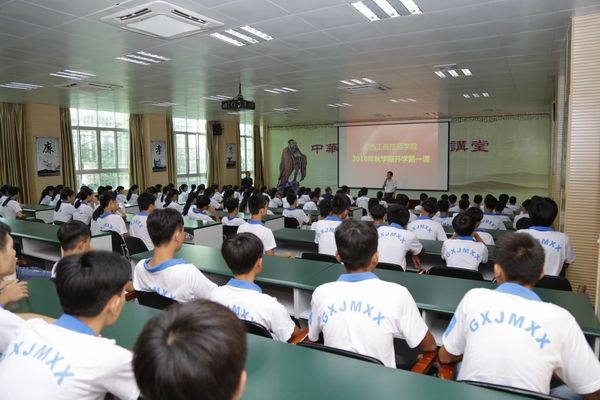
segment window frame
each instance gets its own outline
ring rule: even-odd
[[[173,117],[173,141],[175,148],[175,164],[177,187],[184,183],[189,185],[194,183],[197,184],[206,183],[208,178],[208,150],[207,143],[208,139],[207,130],[207,120],[184,118],[178,118],[186,121],[186,130],[177,129],[178,124],[176,124]],[[179,169],[177,153],[178,149],[178,135],[184,135],[185,139],[185,151],[188,156],[186,163],[186,173],[179,173]],[[190,140],[195,140],[195,160],[196,170],[190,173]],[[205,150],[205,154],[203,158],[199,156],[203,146]],[[188,128],[191,125],[197,125],[197,130]],[[204,146],[201,145],[201,137],[204,137]],[[195,121],[190,125],[188,121]]]

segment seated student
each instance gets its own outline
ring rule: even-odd
[[[251,195],[248,200],[248,207],[252,216],[246,223],[239,226],[238,233],[242,233],[247,232],[252,233],[260,239],[263,245],[265,254],[273,255],[276,244],[273,232],[268,228],[264,226],[262,221],[267,213],[267,203],[265,197],[258,195]]]
[[[517,230],[517,224],[520,219],[525,218],[530,218],[529,213],[529,208],[531,203],[531,199],[526,199],[522,204],[520,213],[514,217],[513,224],[513,229]]]
[[[123,204],[126,203],[127,199],[126,195],[124,193],[124,187],[119,185],[120,186],[117,186],[115,190],[116,196],[116,200],[119,204]]]
[[[332,200],[334,196],[333,196],[331,187],[327,186],[325,189],[325,192],[322,197],[323,197],[323,199],[331,201]]]
[[[46,186],[46,188],[42,191],[39,202],[40,205],[49,205],[53,198],[54,188],[53,186]]]
[[[306,194],[306,188],[304,187],[300,187],[297,194],[298,198],[298,205],[302,206],[306,203],[306,199],[307,200],[305,196]],[[286,196],[290,194],[289,191],[288,194]]]
[[[166,208],[171,208],[181,213],[183,212],[183,208],[184,207],[179,204],[178,203],[178,199],[179,193],[178,191],[174,189],[170,189],[167,193],[164,203],[163,207]]]
[[[95,203],[95,198],[93,194],[93,190],[86,186],[82,186],[79,193],[77,194],[75,202],[73,206],[74,207],[73,220],[82,222],[89,226],[91,222],[94,210],[93,207]]]
[[[420,214],[422,210],[424,202],[428,199],[428,195],[425,193],[421,193],[419,197],[420,202],[419,205],[415,206],[415,209],[414,207],[415,212]]]
[[[138,238],[142,240],[146,246],[148,250],[153,250],[154,246],[148,232],[147,223],[147,218],[155,209],[154,197],[148,193],[142,193],[137,200],[140,212],[131,219],[129,226],[129,232],[130,236]]]
[[[558,213],[558,206],[552,199],[539,197],[531,201],[529,209],[529,214],[533,225],[526,229],[517,231],[529,234],[539,241],[545,253],[544,274],[554,276],[560,275],[561,271],[575,260],[575,256],[569,236],[561,232],[555,232],[552,226]]]
[[[384,195],[383,191],[378,191],[376,195],[376,200],[377,198],[378,203],[386,208],[388,207],[388,205],[387,201],[384,200]]]
[[[519,208],[516,203],[517,202],[517,198],[514,196],[510,196],[509,199],[509,201],[506,207],[511,210],[513,214],[516,214],[518,212]]]
[[[185,304],[174,306],[154,317],[146,325],[140,335],[134,348],[133,365],[136,380],[144,400],[184,400],[209,399],[240,400],[247,380],[245,368],[247,349],[245,326],[232,312],[222,305],[206,300],[197,300]],[[166,364],[173,367],[165,368]]]
[[[404,206],[409,212],[409,223],[414,221],[417,219],[417,215],[411,212],[410,212],[409,208],[410,202],[410,200],[407,195],[403,194],[398,194],[395,199],[395,203]]]
[[[238,216],[239,212],[239,200],[232,197],[227,200],[225,205],[228,213],[227,217],[221,219],[221,224],[229,226],[239,226],[245,223],[246,221]]]
[[[221,193],[219,192],[219,188],[218,184],[213,184],[212,187],[212,194],[209,196],[214,199],[214,201],[220,205],[222,203],[223,199]]]
[[[370,210],[370,215],[373,221],[372,222],[375,227],[378,228],[386,225],[386,220],[385,222],[387,212],[386,208],[380,204],[375,204]]]
[[[212,187],[208,187],[204,192],[204,195],[208,197],[209,199],[209,203],[210,207],[214,208],[215,210],[222,209],[222,205],[221,204],[217,199],[223,197],[219,194],[221,193],[216,193]]]
[[[518,233],[504,236],[498,240],[495,250],[494,275],[499,286],[494,290],[479,288],[469,290],[459,304],[452,320],[443,336],[443,346],[439,353],[440,362],[449,363],[463,359],[457,379],[483,382],[514,387],[546,394],[550,393],[550,383],[554,373],[572,389],[587,398],[597,399],[600,394],[600,364],[573,316],[561,307],[542,301],[532,289],[543,275],[544,251],[536,240],[527,234]]]
[[[474,196],[472,205],[473,207],[477,207],[483,210],[484,207],[482,203],[483,203],[483,197],[479,194],[478,194]]]
[[[65,187],[62,192],[60,199],[56,204],[54,210],[53,221],[57,221],[65,223],[72,220],[74,215],[75,209],[72,203],[73,201],[74,192],[71,188]]]
[[[347,185],[343,185],[341,188],[342,193],[346,195],[350,203],[349,202],[349,206],[352,206],[354,203],[355,205],[355,200],[351,194],[351,190]]]
[[[356,203],[357,207],[361,207],[364,211],[368,212],[369,208],[368,203],[370,199],[367,194],[368,194],[368,190],[365,186],[359,190],[357,200],[356,198]]]
[[[480,225],[480,229],[501,230],[506,230],[506,227],[500,218],[496,215],[493,212],[498,202],[498,200],[493,196],[489,195],[485,197],[484,206],[484,217]]]
[[[485,244],[475,231],[476,222],[468,213],[456,215],[452,223],[455,232],[453,236],[442,244],[441,253],[441,258],[446,261],[447,267],[453,267],[474,270],[478,270],[480,264],[488,262],[488,250]]]
[[[455,194],[451,194],[448,196],[449,206],[449,210],[447,210],[451,213],[456,213],[460,212],[460,209],[458,204],[457,203],[457,197]]]
[[[126,201],[129,205],[134,206],[138,205],[139,190],[139,186],[134,184],[129,189],[126,197]]]
[[[394,204],[387,208],[387,218],[390,226],[381,226],[377,227],[379,238],[378,246],[379,262],[389,263],[401,266],[403,270],[406,270],[406,254],[410,253],[417,269],[421,264],[418,256],[421,252],[423,247],[414,233],[405,229],[408,224],[409,213],[407,209],[400,205]]]
[[[305,211],[318,211],[319,195],[316,191],[314,191],[310,193],[310,197],[309,201],[305,202],[303,209]]]
[[[500,204],[501,202],[504,206],[504,208],[499,213],[497,209],[495,211],[500,214],[507,216],[511,216],[514,214],[512,209],[507,206],[508,203],[510,198],[509,198],[508,194],[503,193],[505,194],[501,194],[498,198]]]
[[[443,226],[452,226],[452,222],[453,218],[449,214],[449,210],[450,204],[448,200],[443,200],[443,199],[437,202],[439,212],[431,219],[438,222]]]
[[[155,208],[158,209],[162,209],[164,204],[161,200],[162,195],[160,189],[159,189],[155,186],[151,187],[149,187],[146,191],[151,194],[155,197]]]
[[[57,236],[62,252],[63,258],[69,256],[83,253],[91,250],[91,232],[89,226],[80,221],[71,221],[61,226],[57,232]],[[56,278],[56,268],[59,262],[57,262],[52,266],[51,277]]]
[[[459,213],[463,213],[467,211],[469,209],[470,205],[470,203],[468,199],[461,199],[460,201],[459,199],[458,206],[459,210],[458,211]]]
[[[282,195],[280,191],[275,190],[272,194],[271,199],[269,203],[269,208],[279,208],[283,207]]]
[[[259,323],[269,330],[275,339],[283,342],[287,341],[294,335],[300,333],[300,328],[296,327],[285,307],[275,298],[263,293],[260,287],[253,282],[262,271],[263,261],[263,245],[258,237],[249,233],[240,233],[232,236],[223,243],[221,250],[222,255],[228,266],[234,274],[234,278],[229,280],[227,284],[219,287],[212,292],[209,299],[228,307],[240,318]]]
[[[318,221],[325,219],[327,217],[331,214],[331,202],[328,200],[322,199],[319,203],[319,214]],[[313,222],[310,227],[311,230],[315,230],[318,226]]]
[[[179,188],[178,203],[185,203],[189,194],[188,189],[188,185],[186,184],[181,184]]]
[[[3,200],[0,204],[0,216],[1,216],[7,219],[25,219],[25,216],[22,211],[23,211],[20,204],[17,200],[19,194],[21,190],[18,187],[12,186],[6,190],[6,194],[3,198]]]
[[[414,221],[408,224],[407,229],[415,234],[418,239],[431,240],[438,240],[442,241],[447,239],[447,236],[442,225],[438,222],[431,219],[438,211],[437,202],[433,199],[430,198],[424,202],[422,206],[421,215]]]
[[[63,185],[57,185],[55,188],[54,192],[54,196],[53,198],[48,205],[54,207],[56,204],[60,199],[60,194],[61,194],[64,187]]]
[[[330,215],[323,219],[313,223],[313,225],[315,232],[315,241],[318,245],[318,253],[335,256],[337,251],[334,233],[336,229],[348,215],[350,204],[346,195],[342,193],[336,194],[331,202],[331,211]]]
[[[361,217],[361,221],[373,222],[374,220],[371,214],[371,211],[374,206],[379,205],[380,205],[378,200],[375,198],[370,198],[368,204],[368,214]]]
[[[494,209],[494,214],[498,216],[503,223],[506,222],[511,222],[511,220],[508,215],[503,212],[507,209],[505,203],[499,201]],[[509,215],[512,215],[512,211],[511,214]]]
[[[58,264],[56,271],[56,289],[64,314],[52,324],[38,318],[27,321],[18,328],[9,346],[13,351],[5,353],[0,365],[0,386],[3,392],[16,399],[103,399],[108,392],[120,399],[137,399],[139,395],[132,368],[132,353],[117,345],[114,340],[99,337],[103,329],[114,324],[118,319],[125,301],[124,289],[130,275],[130,264],[122,257],[112,252],[97,250],[63,258]]]
[[[282,215],[287,218],[293,218],[297,220],[300,227],[304,224],[311,224],[311,217],[306,214],[302,209],[297,208],[298,202],[296,195],[292,192],[292,193],[288,194],[286,198],[291,207],[284,209]]]
[[[190,194],[182,211],[183,216],[191,220],[201,221],[208,222],[220,222],[220,218],[217,212],[211,205],[211,200],[207,195],[194,196]],[[195,202],[195,206],[191,205]]]
[[[479,227],[484,215],[480,208],[472,207],[467,209],[466,213],[472,217],[475,222],[475,231],[481,239],[486,245],[493,245],[495,244],[493,236],[490,233],[482,231]]]
[[[104,191],[100,198],[100,204],[93,214],[91,228],[92,230],[113,231],[117,232],[122,236],[128,233],[124,219],[117,213],[118,207],[119,207],[117,202],[115,193],[111,191]]]
[[[181,249],[184,241],[183,217],[177,211],[168,208],[155,210],[147,217],[147,226],[149,234],[154,246],[153,258],[142,260],[135,266],[133,276],[133,286],[136,291],[154,292],[181,303],[200,298],[207,298],[212,290],[218,286],[206,278],[196,266],[182,259],[175,259],[175,253]]]
[[[378,262],[378,233],[371,223],[349,220],[343,222],[335,232],[335,239],[337,246],[336,258],[343,263],[347,273],[341,275],[337,281],[324,284],[316,288],[312,296],[309,326],[309,340],[316,341],[322,331],[325,345],[355,352],[376,358],[388,367],[396,368],[393,338],[403,338],[412,349],[419,346],[425,351],[434,351],[436,347],[435,340],[429,332],[411,295],[406,288],[397,284],[379,280],[373,272]]]

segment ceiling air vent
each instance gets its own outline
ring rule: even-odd
[[[223,23],[201,15],[164,1],[153,1],[142,5],[124,10],[118,12],[101,18],[102,21],[122,28],[128,30],[142,34],[165,39],[173,39],[214,30],[223,26]]]
[[[351,94],[356,95],[370,95],[382,93],[392,89],[380,83],[369,83],[367,84],[348,86],[338,87],[338,89],[343,90]]]
[[[74,89],[80,90],[95,91],[111,91],[122,88],[122,86],[112,84],[108,84],[95,82],[90,82],[83,81],[79,82],[71,82],[63,84],[57,85],[54,87],[73,90]]]

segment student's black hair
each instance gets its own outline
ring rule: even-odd
[[[391,171],[387,171],[387,174],[391,174],[389,175],[393,176],[393,172]]]
[[[152,194],[156,199],[156,194],[158,193],[158,189],[156,187],[152,186],[151,186],[146,189],[146,192]]]
[[[10,187],[10,185],[6,184],[5,184],[0,187],[0,194],[2,195],[6,195],[8,190]]]
[[[345,194],[336,194],[331,201],[331,209],[333,214],[338,215],[342,214],[345,211],[350,207],[350,202],[348,198]]]
[[[519,218],[516,223],[515,226],[517,230],[526,229],[531,228],[529,227],[533,226],[533,223],[531,219],[527,217],[522,217],[524,218]]]
[[[526,233],[515,233],[501,236],[495,243],[494,256],[495,263],[499,265],[503,271],[508,282],[516,282],[522,284],[535,285],[539,279],[543,269],[545,258],[544,250],[538,241],[530,235]]]
[[[331,205],[331,201],[326,199],[324,199],[319,202],[319,215],[323,218],[325,218],[330,215],[330,214],[332,210]]]
[[[428,195],[425,193],[421,193],[419,197],[420,201],[423,202],[427,200],[428,199]]]
[[[468,194],[464,193],[462,194],[461,194],[460,198],[465,200],[469,200],[470,198]]]
[[[58,212],[63,201],[67,199],[69,197],[74,195],[74,191],[71,188],[67,187],[63,189],[63,191],[61,193],[60,198],[56,204],[55,207],[54,211]]]
[[[312,191],[316,193],[317,193],[318,196],[320,196],[321,192],[321,188],[319,187],[314,187],[316,188]]]
[[[164,186],[162,189],[160,200],[163,203],[165,203],[170,190],[170,188],[167,184],[167,186]]]
[[[448,200],[449,198],[450,197],[446,194],[442,194],[440,198],[442,200]]]
[[[196,204],[197,197],[201,197],[194,192],[190,192],[188,195],[187,199],[182,211],[182,215],[186,216],[189,212],[190,209],[193,204]],[[209,198],[209,202],[210,204],[210,200]]]
[[[183,304],[177,304],[148,321],[138,338],[133,350],[133,368],[136,381],[144,400],[191,400],[195,399],[218,400],[232,399],[239,385],[241,375],[245,368],[247,350],[245,325],[236,315],[225,306],[206,300],[196,300]]]
[[[102,195],[106,190],[104,186],[98,186],[97,191],[97,193],[99,197],[102,196]]]
[[[5,207],[11,201],[13,196],[17,195],[21,191],[19,187],[13,186],[12,186],[8,188],[6,192],[7,197],[5,201],[3,202],[2,206]]]
[[[184,183],[185,184],[180,185],[179,189],[179,193],[183,193],[184,192],[188,189],[188,185]]]
[[[184,224],[183,217],[178,211],[169,208],[167,209],[162,209],[156,210],[149,215],[147,219],[147,227],[150,238],[155,247],[170,243],[172,237],[175,232],[183,229]]]
[[[311,192],[310,192],[309,196],[311,200],[311,201],[316,198],[318,202],[318,199],[320,196],[318,192],[317,191],[313,191]]]
[[[381,201],[383,199],[384,193],[382,191],[378,191],[376,194],[376,197],[378,201]]]
[[[155,187],[157,191],[157,193],[161,191],[162,189],[162,184],[157,184],[153,187]]]
[[[500,213],[505,209],[506,205],[504,202],[500,201],[499,201],[494,209],[496,211]]]
[[[523,201],[522,206],[527,212],[529,212],[529,208],[531,204],[532,200],[533,199],[525,199],[527,200]]]
[[[134,193],[134,191],[139,189],[139,186],[135,184],[129,188],[126,198],[127,201],[129,201]]]
[[[271,198],[274,198],[277,192],[277,189],[276,188],[272,188],[269,190],[269,194]]]
[[[0,251],[4,251],[5,247],[6,249],[8,239],[11,233],[11,229],[9,226],[2,222],[0,222]]]
[[[328,186],[325,188],[325,192],[327,193],[330,193],[332,190],[330,186]]]
[[[469,200],[465,199],[460,199],[458,203],[459,209],[464,210],[468,209],[470,205],[470,204]]]
[[[297,201],[297,195],[292,192],[290,192],[286,197],[286,199],[290,207]]]
[[[175,202],[177,202],[177,197],[179,193],[176,189],[169,189],[166,195],[166,197],[164,201],[164,208],[167,208],[170,203],[174,201]]]
[[[545,197],[539,197],[531,201],[528,211],[529,211],[529,216],[534,226],[541,226],[548,227],[552,225],[558,213],[558,207],[556,203],[551,198]]]
[[[379,205],[379,201],[375,198],[370,198],[368,202],[367,208],[369,212],[375,205]]]
[[[470,215],[473,220],[474,218],[475,223],[482,221],[484,215],[482,210],[478,207],[471,207],[466,210],[466,214]]]
[[[505,203],[505,204],[508,203],[509,199],[509,195],[504,193],[502,194],[500,194],[498,198],[499,201]]]
[[[86,186],[82,186],[79,192],[76,197],[76,200],[74,204],[74,209],[78,209],[83,202],[88,197],[93,195],[93,190],[90,188]]]
[[[108,190],[112,191],[113,188],[112,185],[107,185],[106,187],[105,185],[105,190],[109,191]]]
[[[209,196],[207,197],[212,197],[212,196],[215,192],[214,188],[213,187],[209,187],[204,190],[204,195]]]
[[[467,213],[462,213],[453,218],[452,222],[452,226],[457,235],[464,236],[468,236],[472,235],[475,229],[476,223],[475,219]]]
[[[368,193],[368,189],[366,187],[362,187],[359,191],[357,195],[359,197],[366,196]]]
[[[61,225],[57,233],[57,238],[63,250],[71,250],[75,248],[80,241],[91,238],[91,232],[89,226],[82,222],[77,220],[74,220]]]
[[[448,196],[448,200],[451,204],[455,204],[457,200],[457,196],[455,194],[451,194]]]
[[[223,196],[223,203],[225,204],[227,201],[228,200],[233,197],[234,193],[234,191],[230,188],[229,188],[225,190]]]
[[[383,205],[377,204],[374,205],[374,206],[370,208],[370,212],[371,216],[374,220],[381,220],[385,217],[386,213],[386,209]]]
[[[398,194],[396,197],[396,203],[405,207],[407,207],[409,202],[410,201],[408,196],[404,194]]]
[[[437,203],[438,208],[440,212],[446,213],[448,212],[450,207],[450,203],[449,200],[440,199]]]
[[[378,243],[378,232],[372,223],[353,220],[346,220],[341,223],[335,231],[335,241],[340,258],[347,270],[351,271],[367,267],[373,256],[377,251]]]
[[[64,187],[64,185],[60,184],[55,187],[54,195],[55,195],[62,192],[62,191]]]
[[[348,186],[347,185],[343,185],[340,189],[345,193],[349,193],[350,190]]]
[[[388,207],[387,214],[387,218],[389,223],[395,223],[400,224],[405,229],[409,222],[409,211],[402,205],[397,204],[393,204]]]
[[[151,194],[146,192],[139,194],[138,201],[138,206],[140,211],[147,211],[150,206],[155,203],[155,197]]]
[[[239,200],[233,197],[230,197],[225,203],[226,208],[228,213],[231,213],[235,211],[235,209],[239,209]]]
[[[483,197],[479,194],[478,194],[474,196],[473,201],[473,202],[477,204],[481,204],[482,200],[483,202]]]
[[[199,210],[206,208],[210,206],[211,200],[209,196],[205,195],[201,195],[196,197],[196,203],[195,201],[196,207]]]
[[[92,220],[96,220],[104,213],[105,209],[111,201],[116,201],[116,195],[114,192],[110,191],[106,191],[101,195],[100,196],[99,201],[99,205],[94,212],[92,216]]]
[[[46,186],[41,193],[40,199],[38,203],[41,203],[42,201],[45,197],[46,196],[50,194],[50,192],[54,192],[54,187],[50,185],[48,186]]]
[[[192,184],[190,187],[190,192],[194,192],[196,190],[197,186],[196,184]]]
[[[511,205],[515,205],[517,201],[517,198],[514,196],[510,196],[509,200],[509,204]]]
[[[131,267],[128,261],[120,255],[114,252],[102,250],[93,250],[88,252],[63,258],[57,263],[55,282],[56,290],[64,313],[79,317],[94,317],[100,314],[108,302],[113,296],[122,294],[126,283],[130,280]]]
[[[116,187],[115,192],[119,194],[124,190],[124,187],[120,185]]]
[[[254,215],[259,214],[260,210],[266,207],[267,203],[264,197],[260,195],[253,195],[249,197],[248,202],[248,207],[251,214]]]
[[[250,272],[258,260],[263,257],[264,248],[261,240],[255,235],[251,233],[242,233],[231,236],[222,243],[221,252],[223,258],[234,275],[246,274]]]
[[[498,200],[493,196],[486,196],[485,200],[484,201],[484,206],[485,208],[490,210],[494,210],[498,202]]]
[[[439,210],[436,199],[428,198],[423,204],[422,206],[424,211],[425,211],[430,214],[434,214],[438,212]]]

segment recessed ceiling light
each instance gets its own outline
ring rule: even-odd
[[[327,105],[330,107],[335,108],[351,107],[352,105],[348,103],[332,103]]]
[[[229,34],[237,37],[251,44],[255,44],[260,42],[259,41],[241,33],[231,29],[224,31]]]
[[[261,31],[246,25],[239,28],[249,33],[254,35],[267,41],[273,40],[273,37]]]
[[[207,100],[218,101],[227,100],[231,99],[231,97],[222,95],[213,95],[215,96],[210,96],[202,97]]]
[[[472,76],[472,72],[469,69],[465,68],[466,69],[461,69],[462,73],[466,76]]]
[[[400,0],[400,1],[403,5],[410,13],[414,15],[418,14],[422,14],[422,11],[418,5],[412,0]]]
[[[352,82],[345,80],[341,80],[340,82],[350,86],[354,86],[355,84]]]
[[[59,77],[68,79],[79,80],[95,77],[96,75],[90,73],[77,71],[73,70],[65,69],[65,70],[52,73],[48,74],[51,76]]]
[[[340,82],[350,86],[361,85],[374,84],[378,83],[374,80],[369,78],[364,78],[360,79],[354,78],[355,79],[345,80],[340,80]]]
[[[128,62],[147,66],[152,64],[156,64],[172,60],[166,57],[142,51],[137,52],[128,54],[120,57],[116,57],[116,59]]]
[[[363,78],[363,81],[370,83],[376,84],[375,83],[377,82],[369,78]]]
[[[449,75],[455,78],[459,76],[458,72],[455,70],[451,69],[447,71]]]
[[[126,57],[145,61],[151,63],[160,63],[161,61],[147,57],[135,54],[130,54]]]
[[[446,78],[446,75],[441,71],[434,71],[434,72],[438,77],[442,78]]]
[[[149,57],[163,61],[169,61],[172,59],[158,55],[155,54],[142,51],[138,51],[137,54],[144,56]]]
[[[377,21],[381,19],[394,18],[407,15],[421,14],[423,12],[413,0],[400,0],[401,6],[397,0],[389,1],[391,0],[366,0],[352,3],[350,4],[370,21]]]
[[[159,103],[155,103],[151,104],[154,106],[161,107],[171,107],[177,105],[177,103],[167,102],[160,102]]]
[[[471,95],[475,98],[480,98],[480,95],[478,93],[474,93]]]
[[[209,35],[211,36],[218,39],[235,46],[242,47],[240,46],[245,46],[245,44],[228,36],[223,35],[219,33],[213,33]]]
[[[273,40],[273,37],[261,31],[247,25],[238,28],[230,29],[220,33],[213,33],[210,35],[227,43],[240,47],[246,45],[258,44],[267,41]]]
[[[387,0],[373,0],[388,16],[392,18],[399,17],[400,15],[390,4]]]
[[[147,66],[151,64],[149,63],[138,60],[126,57],[116,57],[116,59],[123,61]]]
[[[283,108],[274,108],[274,111],[283,112],[298,111],[298,109],[290,107],[285,107]]]
[[[288,93],[292,93],[299,92],[297,91],[299,90],[286,87],[283,87],[279,88],[263,89],[267,92],[275,94]]]
[[[473,76],[472,72],[467,68],[459,68],[454,64],[444,64],[442,65],[437,65],[433,67],[435,68],[434,72],[437,76],[443,79],[449,77],[456,78],[468,76]]]
[[[39,85],[17,82],[10,82],[8,83],[0,84],[0,87],[22,90],[33,90],[38,89],[44,87],[40,85]]]
[[[490,97],[489,93],[485,92],[481,94],[484,96],[482,97]]]
[[[350,4],[370,21],[376,21],[380,19],[376,14],[361,1]]]
[[[398,99],[390,99],[391,102],[396,103],[412,103],[416,102],[416,100],[412,98],[402,98]]]
[[[483,97],[485,98],[489,98],[490,96],[491,95],[487,92],[482,92],[484,93],[467,93],[463,94],[463,97],[467,99],[475,99]]]
[[[469,99],[470,97],[470,95],[468,94],[463,94],[463,97]]]

